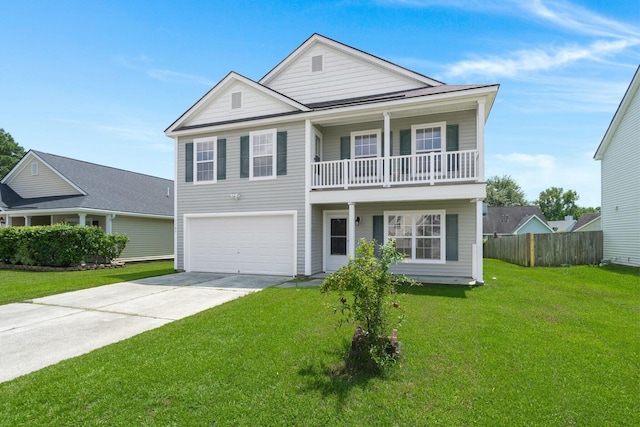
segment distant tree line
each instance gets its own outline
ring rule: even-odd
[[[487,180],[487,194],[486,201],[488,205],[493,207],[500,206],[517,206],[536,205],[540,207],[545,216],[548,221],[562,220],[567,216],[571,216],[577,220],[582,214],[587,213],[600,212],[600,207],[581,207],[576,204],[580,197],[575,190],[565,190],[561,187],[551,187],[541,192],[536,200],[528,202],[524,192],[514,179],[508,175],[503,175],[502,177],[494,176]]]

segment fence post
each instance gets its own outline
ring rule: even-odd
[[[534,234],[530,232],[529,237],[529,266],[534,268],[535,264],[535,241]]]

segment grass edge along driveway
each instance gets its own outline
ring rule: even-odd
[[[78,271],[42,272],[0,269],[0,305],[16,302],[72,291],[110,284],[175,273],[173,266],[173,261],[155,261],[140,263],[130,263],[121,268],[114,268]]]
[[[640,322],[640,281],[636,271],[613,271],[596,267],[540,268],[528,269],[493,260],[485,260],[486,285],[475,289],[431,286],[402,289],[397,299],[407,318],[399,333],[405,354],[399,366],[386,378],[337,375],[353,327],[336,328],[337,319],[326,306],[333,296],[322,296],[317,288],[267,289],[82,356],[0,385],[0,425],[309,425],[489,425],[493,426],[640,425],[640,355],[638,351],[638,326]]]

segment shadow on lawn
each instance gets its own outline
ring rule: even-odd
[[[306,378],[305,385],[300,389],[303,391],[320,392],[324,398],[334,395],[337,399],[337,409],[342,411],[353,388],[366,388],[370,380],[381,377],[380,375],[350,372],[347,368],[345,363],[350,345],[350,340],[345,339],[340,347],[326,353],[334,360],[341,360],[332,365],[319,366],[318,364],[310,364],[306,367],[302,367],[298,372],[300,376]]]
[[[467,298],[467,293],[472,291],[474,287],[466,286],[440,285],[429,284],[424,285],[410,286],[399,286],[397,289],[398,294],[421,295],[455,298]]]

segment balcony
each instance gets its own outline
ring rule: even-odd
[[[465,151],[437,152],[411,155],[393,156],[387,159],[379,157],[318,162],[312,164],[312,189],[327,189],[382,186],[387,187],[401,185],[432,185],[442,183],[475,182],[479,177],[479,150],[467,150]]]

